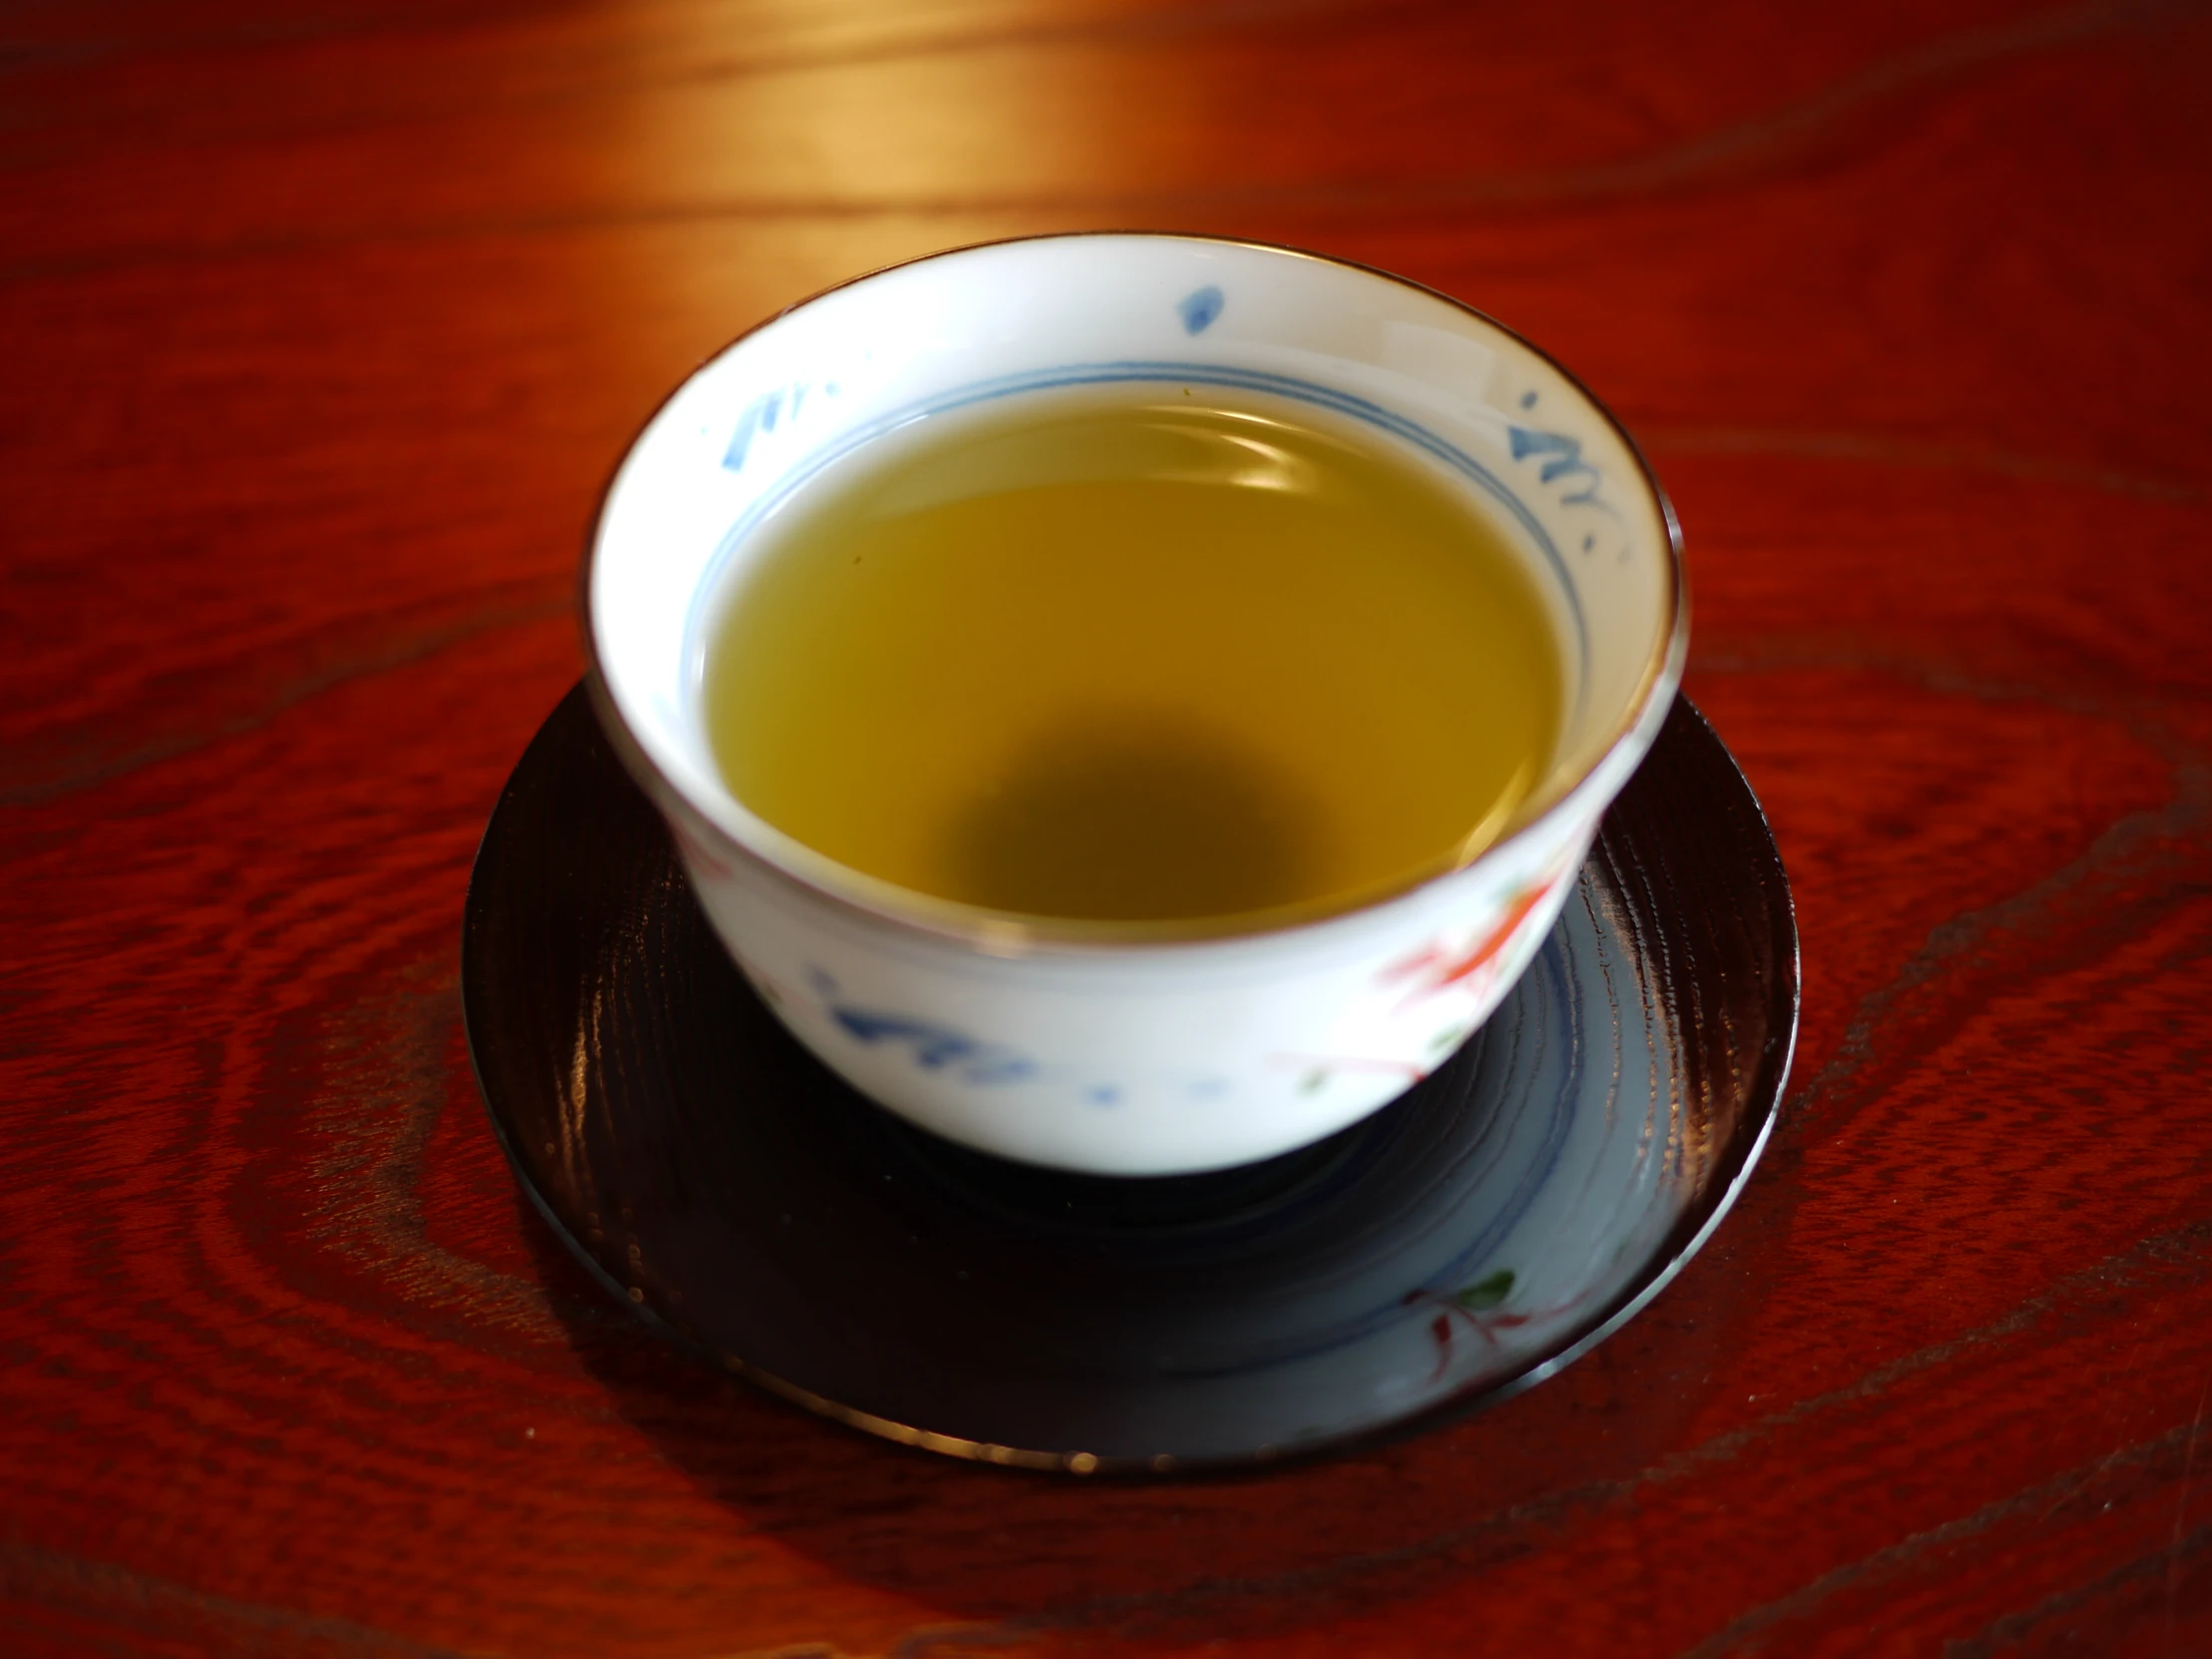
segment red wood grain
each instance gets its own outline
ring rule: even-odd
[[[0,1652],[728,1656],[2198,1653],[2212,1651],[2212,562],[2211,13],[2194,4],[1582,7],[1140,0],[631,0],[114,2],[0,12]],[[1563,356],[1644,440],[1682,511],[1696,606],[1691,686],[1766,800],[1799,891],[1808,993],[1796,1081],[1778,1138],[1737,1213],[1677,1285],[1591,1359],[1492,1413],[1400,1445],[1264,1479],[1152,1488],[1045,1482],[903,1454],[802,1416],[664,1352],[583,1282],[516,1194],[477,1103],[458,1026],[454,941],[474,838],[521,744],[577,673],[571,581],[598,488],[638,422],[691,363],[773,308],[865,267],[981,236],[1134,222],[1296,241],[1406,272],[1485,307]]]

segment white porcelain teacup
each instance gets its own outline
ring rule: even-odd
[[[1324,1137],[1383,1105],[1440,1062],[1492,1011],[1552,926],[1604,810],[1649,748],[1673,699],[1687,639],[1678,539],[1666,501],[1620,428],[1568,374],[1500,325],[1428,289],[1363,268],[1273,247],[1174,236],[1088,235],[1002,243],[935,256],[831,289],[750,332],[688,379],[644,428],[608,491],[588,561],[586,597],[597,709],[617,748],[670,824],[703,909],[745,972],[800,1041],[874,1100],[951,1139],[1017,1160],[1137,1176],[1195,1171],[1260,1159]],[[1000,915],[892,886],[814,852],[746,810],[722,781],[704,728],[702,618],[764,513],[830,457],[930,412],[1024,389],[1113,380],[1203,382],[1307,401],[1424,458],[1504,532],[1555,610],[1568,691],[1551,768],[1504,834],[1470,862],[1350,911],[1243,935],[1130,937]]]

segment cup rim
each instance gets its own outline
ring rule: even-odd
[[[1549,352],[1489,313],[1433,286],[1363,262],[1280,243],[1173,231],[1090,229],[989,239],[950,247],[863,271],[791,302],[735,335],[707,355],[657,402],[638,425],[598,495],[578,573],[577,599],[590,697],[600,724],[629,771],[652,792],[683,804],[769,872],[860,916],[1004,957],[1044,950],[1133,950],[1231,944],[1262,939],[1354,918],[1419,895],[1540,837],[1643,732],[1648,739],[1679,681],[1687,647],[1688,588],[1679,520],[1641,445],[1603,400]],[[1353,271],[1443,302],[1525,349],[1559,377],[1618,438],[1665,536],[1663,618],[1632,695],[1587,763],[1571,773],[1555,769],[1506,830],[1466,860],[1443,856],[1352,894],[1212,917],[1128,921],[1044,916],[1000,910],[921,892],[844,865],[779,830],[729,797],[751,833],[740,834],[670,777],[630,725],[604,668],[593,603],[607,511],[624,470],[652,425],[702,370],[784,318],[829,296],[897,271],[989,249],[1095,239],[1121,239],[1245,249]]]

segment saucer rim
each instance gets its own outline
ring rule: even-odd
[[[1054,1452],[941,1433],[868,1411],[807,1388],[717,1347],[674,1322],[617,1278],[594,1256],[541,1188],[498,1109],[486,1080],[471,1005],[471,960],[480,885],[494,826],[528,751],[571,703],[581,700],[595,728],[586,675],[542,719],[509,773],[479,839],[464,900],[459,962],[463,1039],[486,1119],[518,1185],[555,1236],[610,1298],[660,1340],[801,1409],[894,1445],[989,1466],[1057,1476],[1145,1480],[1231,1477],[1398,1443],[1503,1403],[1563,1371],[1614,1335],[1654,1301],[1708,1243],[1753,1178],[1781,1114],[1799,1034],[1802,1006],[1802,958],[1795,897],[1768,818],[1738,760],[1685,692],[1677,691],[1660,731],[1680,712],[1724,763],[1749,813],[1764,867],[1754,878],[1772,900],[1782,984],[1770,988],[1770,1010],[1779,1015],[1745,1095],[1748,1113],[1735,1139],[1745,1147],[1729,1179],[1683,1214],[1637,1279],[1568,1343],[1509,1375],[1482,1380],[1398,1417],[1291,1445],[1263,1444],[1241,1453],[1200,1457],[1100,1455],[1084,1450]],[[1589,856],[1596,856],[1605,836],[1602,822]]]

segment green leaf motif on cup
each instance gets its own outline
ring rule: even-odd
[[[1500,1269],[1477,1282],[1459,1290],[1452,1299],[1457,1305],[1471,1312],[1486,1312],[1500,1306],[1510,1294],[1515,1284],[1516,1275],[1511,1269]]]

